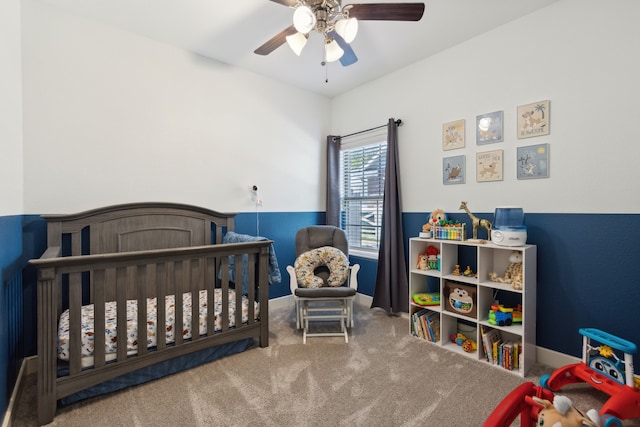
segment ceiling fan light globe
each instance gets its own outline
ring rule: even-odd
[[[314,28],[316,23],[316,19],[315,15],[311,9],[308,6],[302,5],[297,7],[294,13],[293,18],[293,24],[297,31],[303,34],[307,34]]]
[[[325,43],[325,60],[328,62],[333,62],[338,60],[344,55],[344,51],[338,44],[335,40],[331,39],[330,41]]]
[[[349,18],[347,19],[342,19],[336,22],[335,27],[335,31],[343,38],[346,43],[351,43],[355,38],[357,34],[358,28],[358,20],[355,18]]]
[[[307,42],[308,38],[303,34],[299,32],[288,36],[287,35],[286,40],[289,46],[297,56],[301,56],[300,55]]]

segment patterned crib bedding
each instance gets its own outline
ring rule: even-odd
[[[82,315],[81,330],[83,367],[91,366],[93,362],[94,338],[94,304],[82,306]],[[107,361],[115,359],[117,348],[117,302],[106,302],[105,307],[105,352]],[[127,300],[127,355],[136,355],[138,343],[137,300]],[[69,361],[69,310],[65,310],[61,315],[58,330],[58,358],[65,361]],[[150,348],[157,345],[157,298],[147,298],[147,345]],[[165,296],[166,306],[166,316],[165,335],[167,344],[175,342],[175,295]],[[192,315],[192,301],[191,292],[183,293],[183,338],[188,339],[192,337],[191,325]],[[199,293],[199,335],[207,334],[207,291],[202,289]],[[222,328],[222,289],[215,289],[214,298],[215,330],[219,332]],[[229,290],[229,327],[235,327],[236,296],[234,290]],[[242,323],[248,322],[248,298],[243,295],[242,300]],[[259,303],[255,302],[254,307],[255,318],[259,318]]]

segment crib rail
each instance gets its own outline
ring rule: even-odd
[[[40,259],[30,261],[38,270],[38,367],[39,371],[38,398],[40,422],[45,422],[55,415],[56,400],[115,377],[176,357],[191,353],[211,346],[252,337],[258,338],[260,346],[268,347],[268,261],[270,241],[259,241],[247,243],[224,244],[106,254],[61,257],[59,247],[49,248]],[[115,360],[107,362],[105,352],[105,333],[95,333],[93,363],[88,369],[82,367],[81,322],[82,305],[88,301],[94,304],[94,331],[105,331],[105,303],[111,301],[117,302],[117,325],[125,325],[127,321],[126,301],[137,299],[137,355],[127,355],[127,334],[117,332],[117,352]],[[163,332],[156,335],[157,345],[151,349],[147,349],[147,298],[157,298],[157,323],[159,332],[165,328],[165,298],[169,295],[175,295],[175,343],[167,343]],[[69,310],[69,374],[57,377],[57,327],[60,314],[67,306]],[[199,312],[198,295],[200,290],[207,290],[207,307],[214,308],[214,288],[222,289],[222,330],[216,333],[214,316],[207,316],[207,334],[199,335]],[[192,299],[191,327],[192,338],[183,341],[183,293],[191,293]],[[236,298],[235,327],[229,327],[228,289],[237,287]],[[242,323],[242,279],[251,285],[247,286],[248,309],[248,321]],[[229,281],[229,266],[232,255],[235,259],[234,272],[235,284]],[[255,317],[254,302],[260,302],[259,317]],[[244,254],[248,264],[243,273],[241,258]]]

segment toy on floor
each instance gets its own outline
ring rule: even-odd
[[[592,427],[601,426],[599,415],[595,409],[588,410],[586,417],[572,405],[571,400],[563,396],[556,396],[550,391],[531,382],[525,382],[511,391],[496,407],[484,423],[482,427],[511,427],[519,415],[521,427],[532,427],[536,426],[543,427]]]
[[[538,415],[537,426],[564,427],[601,427],[601,421],[598,413],[595,409],[591,409],[584,414],[574,407],[571,400],[565,396],[556,396],[552,403],[548,400],[539,398],[534,396],[532,400],[543,407]]]
[[[578,330],[583,337],[582,361],[556,369],[551,375],[545,375],[541,377],[540,382],[541,386],[550,390],[558,390],[568,384],[584,382],[610,396],[601,409],[600,414],[603,427],[622,426],[621,420],[625,419],[640,418],[640,387],[633,371],[633,356],[637,351],[636,345],[626,340],[593,328],[582,328]],[[622,359],[617,353],[623,354]]]

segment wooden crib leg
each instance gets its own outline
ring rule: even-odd
[[[57,337],[56,298],[54,287],[55,275],[54,269],[44,269],[39,271],[39,275],[37,287],[38,291],[38,370],[37,374],[38,380],[37,390],[38,420],[39,425],[50,424],[54,419],[56,408],[56,341]]]

